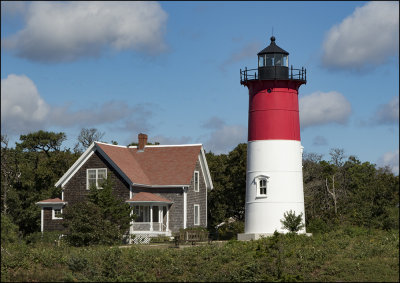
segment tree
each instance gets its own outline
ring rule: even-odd
[[[134,218],[131,207],[113,194],[112,183],[108,178],[102,185],[102,189],[97,189],[94,185],[90,189],[88,201],[79,203],[66,207],[64,215],[64,221],[63,225],[67,228],[67,234],[66,239],[69,244],[75,246],[84,246],[100,244],[110,245],[119,242],[130,227],[130,223]]]
[[[66,138],[65,133],[57,133],[51,132],[39,131],[25,135],[20,136],[20,143],[16,143],[15,149],[10,149],[6,151],[9,155],[8,169],[13,177],[7,180],[9,188],[7,192],[7,198],[6,203],[8,207],[7,211],[12,218],[14,223],[18,225],[20,231],[25,235],[36,232],[40,229],[40,210],[35,203],[40,200],[57,197],[61,196],[61,189],[54,186],[57,181],[69,168],[78,157],[78,154],[73,154],[68,150],[61,150],[62,143]]]
[[[304,228],[304,224],[302,220],[303,213],[300,213],[300,214],[296,216],[295,212],[291,210],[289,212],[285,212],[284,214],[284,218],[281,220],[280,220],[283,225],[283,227],[282,228],[287,230],[291,233],[295,233]]]
[[[95,141],[99,141],[102,139],[105,134],[104,132],[99,132],[98,129],[94,128],[89,128],[91,129],[86,128],[82,128],[80,133],[78,137],[78,142],[75,146],[75,152],[79,151],[81,152],[85,150]]]
[[[244,219],[246,184],[246,170],[247,148],[247,144],[241,143],[227,155],[225,153],[218,156],[210,152],[206,154],[206,156],[214,186],[214,188],[209,195],[208,206],[210,219],[209,220],[209,226],[213,231],[217,225],[229,218],[232,217],[236,220],[243,221]]]
[[[50,132],[46,132],[40,129],[40,131],[28,134],[29,135],[21,135],[20,137],[21,143],[17,143],[17,147],[19,147],[30,152],[36,152],[43,151],[48,157],[52,151],[60,151],[60,147],[62,142],[66,140],[66,135],[62,132],[58,133]]]

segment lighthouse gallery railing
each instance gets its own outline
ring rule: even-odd
[[[256,69],[247,69],[247,66],[244,70],[240,69],[240,83],[245,82],[249,80],[255,80],[259,79],[258,72],[258,68]],[[293,80],[299,80],[306,81],[306,70],[303,66],[301,69],[292,68],[294,67],[292,65],[289,70],[290,70],[290,72],[288,76],[288,79]]]

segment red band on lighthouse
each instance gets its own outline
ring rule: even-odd
[[[299,115],[298,100],[298,85],[294,84],[290,81],[279,81],[279,83],[272,81],[263,81],[259,87],[252,87],[249,91],[249,110],[248,133],[248,141],[263,140],[293,140],[300,141]]]

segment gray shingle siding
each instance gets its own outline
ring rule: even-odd
[[[203,227],[207,226],[206,222],[207,217],[206,204],[207,196],[207,192],[206,185],[204,179],[204,172],[202,172],[199,160],[196,161],[195,171],[199,171],[199,192],[194,192],[194,171],[191,181],[187,194],[187,227],[195,227],[194,222],[194,205],[196,204],[200,205],[200,224],[199,226]]]

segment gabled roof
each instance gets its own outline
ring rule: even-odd
[[[140,192],[136,194],[132,198],[126,201],[126,202],[137,203],[153,202],[164,203],[172,203],[174,202],[155,194],[147,192]]]
[[[166,187],[189,186],[195,169],[196,161],[199,160],[205,176],[205,180],[207,188],[212,189],[213,187],[205,156],[204,150],[201,144],[185,145],[168,145],[146,146],[143,151],[138,151],[137,146],[129,147],[114,145],[98,142],[94,142],[64,175],[56,184],[56,186],[63,186],[89,158],[97,150],[119,173],[129,184],[137,186],[154,187]]]

